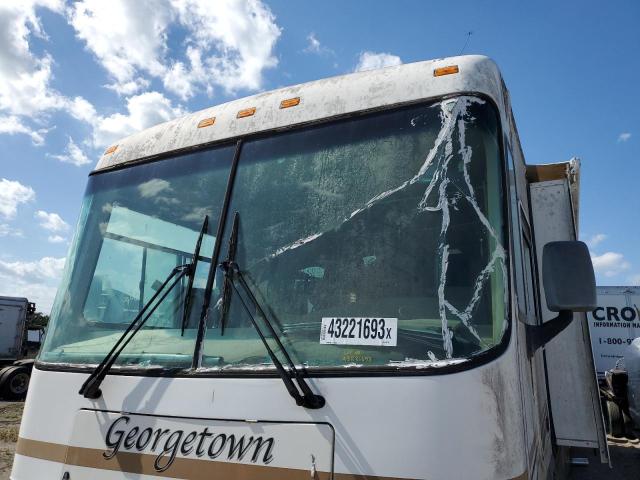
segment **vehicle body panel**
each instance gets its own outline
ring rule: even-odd
[[[35,370],[25,409],[13,476],[14,480],[29,480],[31,458],[21,454],[20,442],[26,439],[66,446],[71,442],[72,426],[79,410],[86,409],[211,419],[257,420],[275,422],[327,423],[335,429],[335,473],[411,479],[438,478],[510,479],[519,477],[526,469],[521,440],[521,414],[517,393],[517,375],[515,371],[515,348],[509,348],[502,358],[507,361],[495,361],[472,370],[444,376],[420,377],[385,377],[386,389],[399,393],[393,396],[381,395],[379,377],[351,378],[313,378],[308,380],[314,390],[322,392],[328,404],[323,410],[308,410],[295,406],[278,378],[249,379],[235,378],[173,378],[114,375],[107,377],[103,386],[104,396],[94,402],[76,394],[85,378],[85,374]],[[63,473],[63,463],[58,463],[55,469],[41,472],[39,480],[60,479]],[[370,422],[373,413],[378,421]]]
[[[547,375],[549,385],[554,428],[557,444],[577,447],[598,448],[603,462],[608,461],[608,452],[599,397],[599,391],[596,379],[588,327],[584,313],[575,313],[573,322],[562,332],[544,347],[547,361]],[[576,240],[571,196],[568,179],[563,179],[533,183],[530,188],[537,251],[541,252],[547,241]],[[542,320],[546,322],[555,317],[557,313],[551,312],[547,308],[543,289],[541,289]],[[538,272],[542,271],[542,257],[538,255]]]

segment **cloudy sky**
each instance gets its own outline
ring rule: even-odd
[[[192,111],[264,90],[359,70],[454,55],[461,52],[488,54],[499,63],[512,94],[515,114],[528,163],[549,163],[580,156],[583,165],[580,235],[590,244],[599,284],[640,284],[639,218],[640,140],[638,85],[640,74],[640,8],[637,1],[616,1],[614,6],[593,1],[537,2],[535,7],[509,1],[414,2],[209,0],[82,0],[0,0],[0,295],[24,295],[37,302],[40,310],[49,311],[71,239],[87,177],[104,148],[125,135]]]

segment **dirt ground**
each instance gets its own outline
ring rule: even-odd
[[[590,462],[588,466],[574,466],[568,480],[640,480],[640,441],[636,440],[632,442],[619,440],[610,438],[609,445],[613,469],[609,469],[608,465],[599,464],[595,457],[588,458]],[[0,402],[0,480],[9,480],[11,469],[23,408],[23,402]]]
[[[608,465],[602,464],[594,457],[589,458],[590,462],[588,466],[574,466],[569,480],[636,480],[640,479],[640,440],[629,441],[608,437],[609,449],[611,458],[612,468],[610,469]]]
[[[8,480],[10,475],[16,441],[18,437],[19,427],[23,409],[23,403],[19,402],[0,402],[0,480]]]

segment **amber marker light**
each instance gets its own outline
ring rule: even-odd
[[[452,65],[450,66],[442,67],[434,69],[434,76],[437,77],[446,75],[455,74],[459,73],[459,67],[456,65]]]
[[[209,117],[211,118],[206,118],[202,120],[197,124],[197,128],[202,128],[210,126],[214,124],[216,119],[215,117]]]
[[[255,114],[256,110],[255,106],[251,108],[245,109],[238,112],[237,114],[237,118],[243,118],[247,117],[252,116]]]
[[[113,145],[106,149],[106,150],[104,153],[104,155],[108,155],[111,154],[117,150],[118,145]]]
[[[296,106],[300,104],[300,97],[294,97],[296,98],[285,99],[287,100],[282,100],[280,103],[280,109],[283,109],[292,107]]]

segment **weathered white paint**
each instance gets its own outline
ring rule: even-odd
[[[518,393],[515,341],[500,359],[480,367],[451,375],[377,378],[311,378],[309,382],[314,391],[321,392],[327,400],[326,408],[311,411],[295,405],[279,378],[252,379],[228,378],[159,378],[112,375],[107,377],[102,387],[103,397],[94,401],[88,400],[77,393],[87,374],[34,370],[20,433],[21,437],[48,442],[66,444],[74,443],[72,432],[78,411],[83,408],[194,418],[329,423],[335,430],[334,472],[416,479],[451,479],[508,480],[522,474],[527,467],[519,420],[522,415]],[[34,458],[17,456],[13,472],[13,480],[32,480]],[[62,463],[38,473],[38,480],[60,480],[62,473]],[[119,479],[132,478],[119,472],[105,472],[104,478]]]
[[[489,96],[501,107],[503,99],[500,73],[494,62],[485,56],[462,56],[408,64],[329,78],[259,94],[202,110],[150,128],[117,142],[117,149],[111,154],[103,155],[95,170],[100,170],[157,155],[260,132],[275,130],[368,110],[448,95],[470,92],[482,93]],[[458,65],[460,73],[435,77],[434,69],[449,65]],[[280,101],[300,96],[300,105],[280,110]],[[253,116],[237,119],[237,112],[254,106],[257,110]],[[215,116],[215,123],[210,127],[197,128],[199,121]]]

